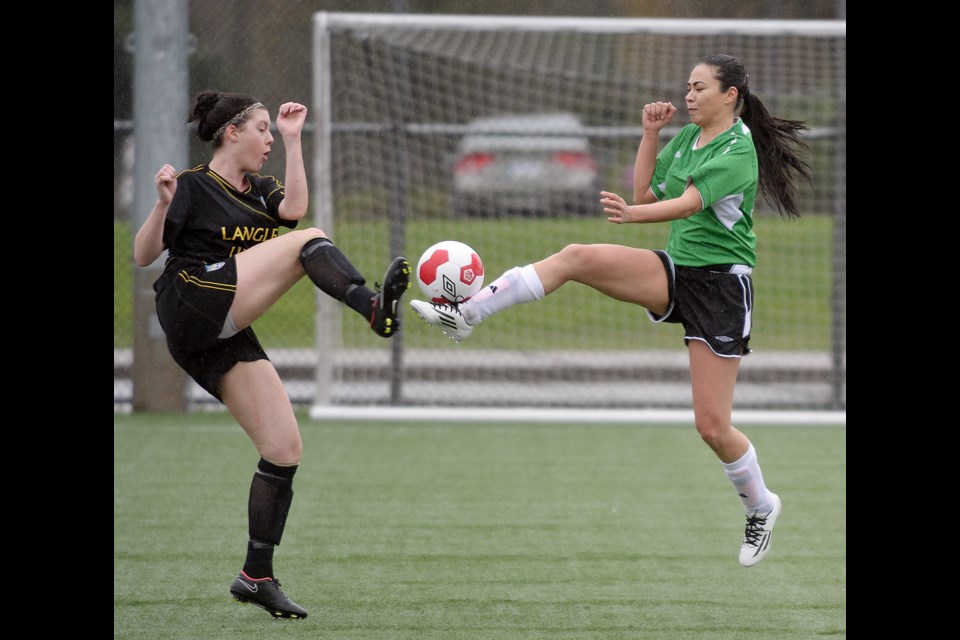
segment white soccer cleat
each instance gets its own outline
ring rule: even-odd
[[[769,551],[771,545],[773,528],[781,512],[782,507],[780,498],[776,494],[772,494],[774,501],[774,506],[767,514],[756,512],[747,516],[744,538],[739,557],[740,564],[746,567],[754,566],[762,560]]]
[[[414,312],[428,324],[438,327],[449,337],[458,343],[469,337],[474,327],[467,324],[458,307],[451,303],[437,303],[418,300],[412,300],[410,305]]]

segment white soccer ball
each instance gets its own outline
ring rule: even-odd
[[[436,243],[423,253],[418,263],[416,273],[418,283],[422,292],[429,300],[439,303],[460,303],[475,295],[483,287],[484,275],[483,264],[478,253],[468,245],[458,241],[448,240]]]

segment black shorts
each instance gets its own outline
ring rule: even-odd
[[[268,358],[253,330],[249,327],[228,338],[219,338],[236,290],[237,274],[235,257],[222,262],[186,268],[164,277],[165,282],[158,282],[156,300],[158,319],[164,331],[171,356],[202,388],[221,401],[219,386],[220,379],[238,362],[254,361]]]
[[[716,265],[705,267],[692,267],[676,266],[666,251],[656,251],[667,271],[669,292],[668,310],[660,317],[648,310],[648,316],[655,322],[681,323],[685,330],[684,340],[686,345],[691,340],[700,340],[706,343],[715,354],[724,357],[739,357],[750,353],[749,343],[752,321],[753,293],[752,279],[750,273],[736,273],[746,269],[737,265]]]

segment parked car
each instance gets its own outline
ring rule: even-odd
[[[468,124],[466,133],[458,145],[453,166],[453,183],[452,206],[455,214],[480,216],[586,214],[600,212],[597,164],[592,154],[585,128],[577,116],[571,113],[528,113],[476,119]]]

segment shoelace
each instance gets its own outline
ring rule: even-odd
[[[760,541],[767,517],[756,514],[748,516],[745,530],[744,543],[753,546],[757,546]]]
[[[430,302],[436,310],[449,310],[449,312],[454,313],[458,315],[462,315],[458,305],[453,303],[448,302],[444,303]]]
[[[295,605],[289,597],[282,590],[280,581],[273,577],[272,582],[276,585],[276,590],[279,595],[285,602],[281,602],[281,605],[274,607],[273,615],[279,617],[281,611],[286,611],[291,607]]]
[[[272,581],[275,585],[277,588],[277,592],[284,598],[288,600],[289,600],[289,597],[283,592],[281,588],[281,584],[279,580],[273,577]]]

